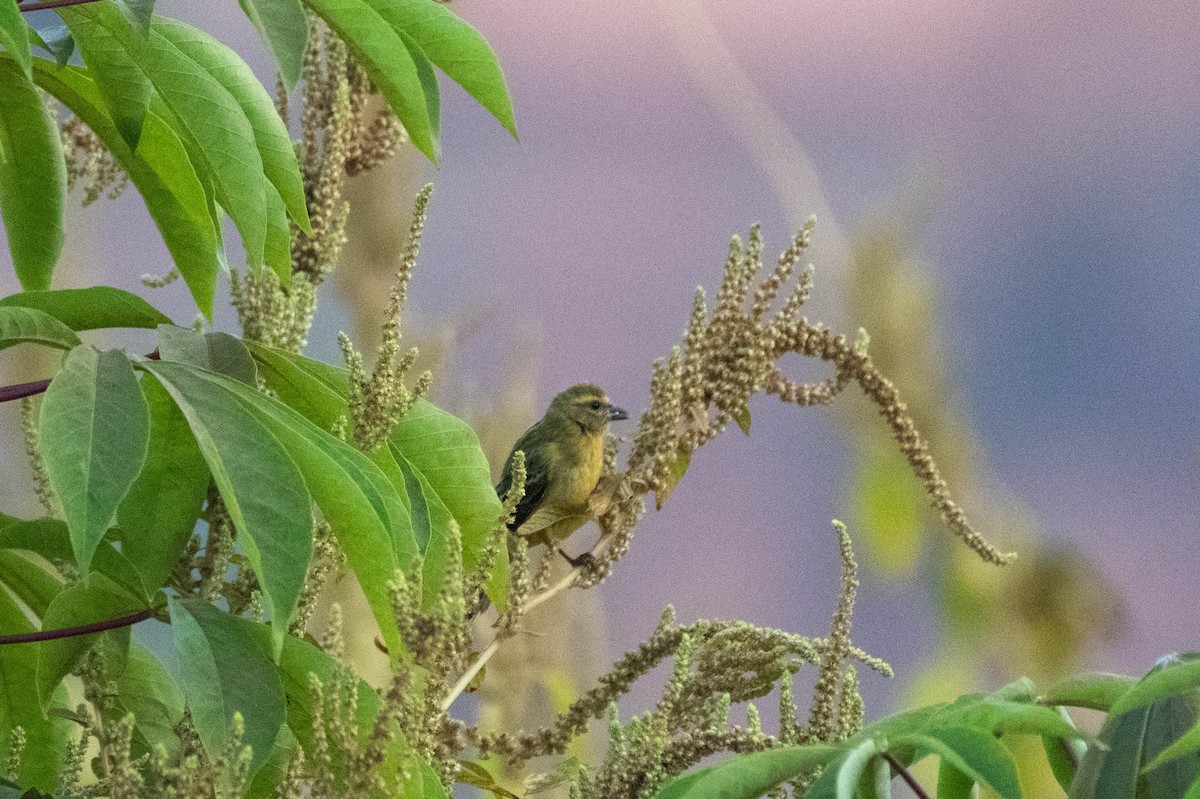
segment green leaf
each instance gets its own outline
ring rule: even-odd
[[[39,619],[43,617],[52,599],[61,592],[65,584],[63,578],[46,566],[44,561],[27,552],[9,549],[0,549],[0,582]]]
[[[1082,741],[1046,736],[1041,736],[1043,747],[1051,770],[1064,792],[1069,791],[1074,780],[1079,764],[1086,753],[1087,747]],[[1059,706],[1057,710],[1065,722],[1074,726],[1070,716],[1064,707]]]
[[[846,754],[837,770],[836,785],[836,793],[837,799],[854,799],[860,781],[870,761],[879,751],[874,740],[869,738],[862,741],[855,746]]]
[[[34,309],[50,315],[74,331],[110,328],[153,328],[163,324],[170,324],[171,320],[141,297],[113,287],[96,286],[88,288],[21,292],[0,299],[0,307],[20,307]]]
[[[334,532],[360,582],[380,626],[385,641],[395,654],[405,650],[395,626],[386,585],[398,567],[409,574],[417,551],[407,521],[407,512],[385,475],[366,456],[316,426],[284,404],[232,379],[184,365],[163,362],[144,365],[164,382],[179,402],[181,398],[201,409],[228,433],[233,429],[228,418],[236,407],[246,418],[238,427],[256,426],[268,432],[300,475]],[[238,436],[231,436],[230,447],[241,450],[248,448]],[[184,409],[203,448],[204,442],[186,407]],[[304,540],[306,566],[312,534]],[[263,479],[250,489],[261,496]],[[303,584],[304,568],[299,569],[297,587]]]
[[[1071,726],[1052,708],[1018,702],[987,699],[958,707],[952,707],[940,712],[930,723],[924,731],[945,727],[969,727],[993,734],[1016,733],[1047,735],[1071,739],[1094,740],[1091,736]]]
[[[417,75],[423,91],[427,114],[429,120],[431,136],[435,143],[440,141],[440,90],[435,72],[431,63],[415,40],[403,31],[397,31],[413,60]]]
[[[445,6],[428,0],[368,0],[369,4],[397,31],[415,41],[425,56],[443,71],[486,109],[515,137],[516,132],[512,106],[505,80],[494,52],[484,38],[470,25],[458,17]]]
[[[58,778],[66,756],[67,746],[73,735],[70,723],[56,716],[43,717],[39,703],[33,700],[37,695],[37,644],[0,645],[0,751],[11,751],[13,731],[19,725],[24,731],[27,738],[18,776],[20,784],[44,791],[57,790]],[[5,592],[0,591],[0,629],[7,633],[28,633],[35,629],[23,611]],[[60,687],[55,704],[67,704],[67,693]]]
[[[145,609],[145,603],[102,574],[92,573],[60,592],[51,602],[42,621],[42,630],[60,629],[116,619]],[[94,633],[38,642],[37,683],[37,696],[44,713],[48,707],[54,691],[65,677],[75,669],[102,634]]]
[[[74,67],[58,68],[43,59],[34,59],[35,78],[38,84],[74,112],[101,140],[122,166],[141,195],[178,269],[202,313],[211,319],[217,274],[223,262],[218,226],[206,190],[191,161],[186,147],[167,122],[153,111],[146,115],[136,152],[129,148],[103,106],[97,87],[84,71]]]
[[[62,505],[78,568],[86,575],[94,552],[146,458],[149,435],[149,413],[131,366],[123,353],[115,350],[99,352],[88,346],[78,346],[69,353],[60,372],[53,378],[41,405],[38,444],[49,480]]]
[[[51,121],[36,89],[15,59],[0,57],[0,215],[3,219],[14,269],[22,288],[27,290],[48,289],[63,243],[63,212],[66,187],[66,169],[57,127]]]
[[[173,679],[152,652],[135,643],[131,647],[125,669],[111,679],[116,690],[111,698],[112,708],[111,719],[115,721],[132,712],[135,718],[135,727],[131,753],[135,758],[154,751],[159,746],[165,747],[169,757],[177,756],[180,743],[174,728],[182,718],[184,707],[183,697]]]
[[[174,118],[176,128],[188,146],[189,151],[212,181],[217,199],[232,218],[241,235],[250,268],[262,265],[267,210],[263,163],[256,146],[253,128],[236,100],[220,82],[154,29],[147,38],[136,32],[117,7],[106,0],[69,8],[70,15],[64,15],[82,50],[81,31],[72,20],[84,17],[92,27],[103,28],[105,46],[120,55],[116,59],[133,64],[141,81],[148,80]],[[112,89],[106,90],[104,74],[83,50],[84,56],[107,99],[112,99]],[[145,107],[140,110],[139,124],[149,106],[148,94]],[[138,139],[126,137],[132,148]],[[114,119],[122,119],[113,107]]]
[[[158,381],[148,376],[141,380],[141,389],[149,410],[150,436],[146,463],[117,511],[118,524],[121,528],[121,550],[136,569],[145,585],[151,590],[163,585],[191,537],[207,493],[210,476],[206,462],[184,416],[170,396]]]
[[[67,27],[61,23],[54,25],[50,25],[39,29],[29,28],[32,43],[49,53],[60,67],[66,65],[73,54],[75,48],[74,41]]]
[[[1137,678],[1124,675],[1094,672],[1066,678],[1052,686],[1039,700],[1042,704],[1059,705],[1088,708],[1107,712],[1120,697],[1126,693],[1137,682]]]
[[[892,747],[917,746],[937,754],[944,764],[948,764],[973,781],[990,787],[1004,799],[1021,799],[1020,785],[1015,763],[1010,752],[990,733],[970,727],[946,727],[929,730],[924,733],[891,741]]]
[[[1186,732],[1160,751],[1142,771],[1146,772],[1151,771],[1173,759],[1200,752],[1200,720]]]
[[[225,385],[245,386],[231,379],[187,365],[165,362],[147,362],[142,366],[159,380],[185,416],[239,534],[239,540],[262,587],[273,620],[277,647],[281,643],[304,582],[312,547],[312,503],[299,469],[254,406],[233,400]],[[257,395],[259,402],[269,401],[264,395]]]
[[[458,523],[462,537],[464,566],[469,571],[476,568],[491,531],[503,510],[491,481],[489,467],[474,430],[464,421],[424,400],[418,400],[392,431],[390,441],[424,478]],[[507,554],[502,548],[487,586],[488,596],[501,607],[507,597]]]
[[[241,235],[248,265],[254,270],[263,263],[268,211],[263,162],[257,147],[254,130],[241,107],[227,88],[157,31],[153,30],[139,60],[167,108],[171,110],[189,150],[204,166],[212,180],[217,200],[230,216]]]
[[[23,520],[0,514],[0,548],[27,550],[51,562],[60,561],[70,562],[74,556],[73,547],[68,528],[64,522],[54,519]],[[148,601],[151,593],[146,590],[136,570],[130,562],[107,541],[101,541],[92,558],[92,570],[103,575],[124,588],[133,595],[143,597]]]
[[[221,332],[199,333],[190,329],[167,325],[158,327],[158,340],[160,356],[162,360],[189,364],[230,377],[252,386],[257,386],[257,368],[244,342],[238,338]]]
[[[29,29],[22,17],[17,0],[0,0],[0,43],[6,51],[12,55],[27,78],[31,78],[31,63],[32,57],[30,47]]]
[[[117,6],[108,0],[58,9],[58,14],[65,22],[91,76],[95,81],[113,124],[131,151],[137,147],[154,88],[138,60],[138,46],[143,40]]]
[[[285,779],[290,765],[297,754],[298,744],[290,729],[285,725],[280,729],[267,760],[255,775],[245,794],[245,799],[274,799],[278,795],[276,789]]]
[[[756,799],[782,782],[807,773],[816,767],[825,765],[833,758],[846,752],[845,746],[815,745],[782,748],[735,756],[713,767],[694,774],[674,779],[658,792],[655,799]]]
[[[1200,655],[1189,655],[1175,656],[1176,659],[1151,672],[1117,700],[1110,709],[1110,714],[1117,715],[1134,708],[1191,691],[1200,689]]]
[[[481,763],[465,760],[458,760],[460,769],[456,778],[457,782],[477,787],[487,791],[494,796],[503,799],[522,799],[521,797],[505,789],[496,782],[494,777]]]
[[[975,784],[974,780],[966,776],[946,760],[942,760],[939,766],[937,790],[936,796],[940,799],[972,799]]]
[[[272,52],[288,92],[292,91],[300,79],[309,34],[307,19],[301,0],[238,0],[241,6]]]
[[[278,192],[289,215],[303,231],[311,234],[303,184],[295,151],[286,125],[277,112],[272,98],[238,54],[203,31],[176,21],[158,19],[153,28],[186,56],[217,80],[234,99],[249,122],[257,150],[261,158],[265,177]],[[290,278],[290,268],[282,278],[287,282]],[[282,226],[283,230],[288,230],[286,222]]]
[[[667,475],[667,480],[662,489],[655,492],[656,508],[660,510],[685,474],[690,465],[692,450],[682,443],[678,448],[674,459]]]
[[[170,604],[171,626],[184,683],[184,691],[197,733],[210,757],[224,752],[234,732],[234,713],[241,713],[245,727],[243,743],[252,747],[251,775],[263,766],[269,758],[286,712],[283,686],[272,660],[269,642],[262,633],[262,625],[231,616],[200,600],[172,600]]]
[[[751,414],[748,407],[747,407],[731,414],[731,416],[743,433],[748,436],[750,434],[751,422]]]
[[[80,341],[72,330],[49,314],[29,308],[13,307],[0,307],[0,349],[23,343],[37,343],[65,350],[69,350],[79,345]]]
[[[409,134],[415,147],[432,161],[437,161],[440,146],[433,134],[423,89],[414,60],[400,36],[374,8],[363,0],[306,0],[308,6],[332,28],[346,43],[395,112]]]
[[[1149,707],[1143,706],[1118,715],[1110,715],[1103,726],[1099,736],[1104,745],[1089,747],[1069,792],[1070,799],[1126,799],[1136,797],[1144,735],[1150,712]]]
[[[155,0],[119,0],[139,29],[145,35],[149,33],[154,12]]]

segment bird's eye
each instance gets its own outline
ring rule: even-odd
[[[595,410],[599,410],[603,404],[599,401],[595,400],[590,403],[591,409]]]

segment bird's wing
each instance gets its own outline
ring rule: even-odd
[[[509,529],[515,532],[534,513],[544,500],[548,485],[549,470],[540,447],[529,446],[530,430],[514,446],[513,452],[520,450],[525,452],[526,464],[525,494],[517,506],[513,522],[509,525]],[[498,496],[503,500],[511,487],[511,455],[505,464],[501,479],[496,488]]]

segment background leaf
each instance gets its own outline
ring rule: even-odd
[[[0,751],[11,751],[13,729],[18,726],[24,729],[26,736],[25,753],[17,775],[22,785],[45,791],[57,790],[58,776],[66,757],[67,745],[73,734],[70,722],[55,716],[44,717],[38,702],[33,700],[37,695],[37,644],[28,643],[0,647]],[[28,633],[35,629],[23,611],[5,592],[0,592],[0,629],[7,633]],[[54,702],[66,705],[67,697],[65,689],[60,687]]]
[[[19,9],[18,0],[0,0],[0,43],[5,51],[12,55],[27,78],[31,77],[31,54],[29,36],[30,29],[26,24]]]
[[[10,307],[0,307],[0,349],[23,343],[37,343],[65,350],[69,350],[80,344],[80,340],[71,329],[50,315],[30,308]]]
[[[42,630],[60,629],[115,619],[145,609],[145,602],[100,573],[91,573],[66,588],[52,600],[42,620]],[[37,647],[37,696],[43,711],[48,707],[54,691],[66,676],[76,668],[90,649],[97,643],[103,633],[94,633],[38,642]]]
[[[412,39],[428,59],[442,70],[485,108],[515,137],[516,133],[513,109],[504,77],[492,48],[478,32],[444,5],[426,0],[367,0],[370,4],[396,31]]]
[[[101,140],[124,169],[143,198],[150,214],[201,312],[211,319],[217,273],[224,260],[217,224],[206,190],[181,139],[164,119],[154,112],[147,113],[136,152],[128,146],[102,103],[99,90],[86,71],[73,67],[59,67],[41,58],[34,60],[35,79],[40,86],[73,111]]]
[[[715,766],[698,773],[674,779],[656,794],[656,799],[758,799],[765,793],[786,780],[810,772],[813,768],[824,765],[836,756],[845,754],[845,746],[823,745],[809,745],[798,747],[787,747],[744,755],[735,756]]]
[[[158,347],[162,360],[189,364],[230,377],[250,385],[257,385],[257,368],[244,342],[239,338],[220,332],[201,333],[185,328],[166,325],[158,328]]]
[[[141,389],[149,410],[150,432],[147,460],[117,512],[123,553],[137,570],[146,586],[151,590],[163,585],[191,537],[207,493],[210,477],[206,462],[182,412],[157,380],[148,376],[141,380]]]
[[[145,460],[149,435],[149,413],[130,364],[123,353],[115,350],[100,352],[86,345],[73,348],[48,388],[41,406],[38,445],[51,484],[62,506],[78,568],[86,575],[94,552]]]
[[[0,307],[20,307],[34,309],[50,315],[74,331],[110,328],[153,328],[163,324],[170,324],[171,320],[141,297],[106,285],[87,288],[21,292],[0,298]]]
[[[267,44],[273,55],[288,91],[293,90],[300,78],[308,37],[308,22],[301,0],[239,0],[239,4]]]
[[[312,503],[301,474],[280,442],[252,408],[230,399],[228,391],[220,390],[220,381],[241,386],[236,381],[186,365],[162,361],[143,364],[163,385],[186,418],[239,534],[239,540],[261,585],[274,623],[276,640],[280,645],[304,582],[312,547]]]
[[[218,81],[237,103],[250,125],[257,150],[261,158],[265,177],[278,192],[289,215],[301,229],[310,232],[304,188],[296,155],[287,127],[276,109],[273,99],[248,66],[236,52],[202,31],[176,21],[159,19],[153,29]],[[289,270],[280,276],[286,284],[290,279]]]
[[[257,771],[268,759],[285,716],[284,691],[272,660],[269,643],[261,633],[262,625],[228,615],[202,600],[172,600],[170,604],[171,627],[183,679],[184,691],[196,730],[210,756],[215,756],[224,751],[232,735],[234,712],[241,712],[245,725],[244,743],[252,747],[251,773]]]
[[[382,16],[363,0],[306,0],[308,6],[345,40],[349,47],[399,118],[411,138],[413,145],[429,159],[436,162],[440,145],[433,133],[423,90],[414,61],[403,41]]]
[[[34,85],[12,57],[0,57],[0,215],[3,219],[14,269],[22,288],[27,290],[48,289],[63,243],[63,212],[66,187],[66,169],[57,126],[52,123]]]
[[[57,10],[66,24],[96,86],[115,127],[130,150],[137,148],[144,119],[149,107],[154,88],[139,63],[144,38],[139,38],[131,23],[116,5],[106,0]]]

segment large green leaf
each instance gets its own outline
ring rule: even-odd
[[[152,652],[135,643],[131,647],[125,669],[112,678],[115,689],[111,702],[113,720],[118,720],[128,713],[133,713],[135,717],[134,737],[131,748],[134,758],[152,752],[161,745],[173,757],[179,749],[179,738],[174,729],[182,717],[184,708],[183,697],[173,679]]]
[[[0,514],[0,548],[30,551],[50,562],[64,561],[69,564],[75,556],[69,530],[65,523],[56,519],[23,520]],[[149,601],[155,591],[148,591],[133,564],[106,539],[100,543],[93,553],[91,567],[92,571],[102,574],[125,589],[129,593]]]
[[[15,272],[22,287],[27,290],[48,289],[63,243],[63,212],[66,187],[66,169],[57,128],[50,120],[36,88],[14,58],[0,58],[0,207]]]
[[[99,352],[85,344],[70,351],[60,372],[53,378],[41,405],[38,445],[51,484],[61,504],[70,535],[77,566],[86,575],[93,553],[145,460],[149,435],[149,413],[131,366],[124,354],[115,350]]]
[[[263,163],[256,146],[254,131],[237,101],[221,83],[160,34],[152,30],[148,37],[141,35],[110,0],[69,8],[72,13],[64,16],[70,26],[76,17],[87,18],[92,26],[102,28],[108,43],[140,71],[141,80],[148,80],[174,118],[176,130],[189,146],[189,152],[211,178],[218,201],[229,214],[241,234],[249,265],[256,269],[263,261],[267,207]],[[106,90],[103,75],[84,50],[79,31],[72,27],[87,64],[94,70],[101,89]],[[149,99],[141,113],[144,119]]]
[[[154,112],[147,114],[136,151],[129,148],[101,101],[98,89],[86,72],[74,67],[60,67],[41,58],[34,60],[35,78],[39,85],[72,110],[101,140],[125,170],[141,195],[177,267],[199,308],[206,316],[211,317],[217,274],[224,262],[217,223],[205,188],[182,141],[163,118]]]
[[[37,343],[65,350],[69,350],[79,345],[81,341],[70,328],[52,316],[41,311],[30,308],[12,307],[0,307],[0,349],[23,343]]]
[[[60,592],[51,602],[42,620],[42,630],[54,630],[113,620],[146,609],[145,602],[100,573],[92,573]],[[103,633],[93,633],[38,642],[37,695],[43,711],[48,707],[54,692],[64,678],[76,668],[90,649],[100,638]]]
[[[438,157],[439,143],[433,134],[423,90],[414,61],[401,37],[375,9],[363,0],[306,0],[307,5],[331,27],[347,44],[399,118],[417,149],[434,162]]]
[[[245,725],[243,743],[252,747],[251,774],[267,762],[285,717],[285,695],[279,675],[272,660],[269,638],[261,634],[262,626],[227,614],[202,600],[170,600],[171,625],[188,707],[198,735],[211,757],[225,751],[234,730],[234,713],[241,713]]]
[[[50,315],[74,331],[110,328],[153,328],[163,324],[170,324],[170,319],[139,296],[113,287],[96,286],[88,288],[21,292],[0,299],[0,307],[23,307],[37,310]]]
[[[989,786],[1004,799],[1021,799],[1021,791],[1016,766],[1011,754],[991,733],[968,727],[947,727],[928,731],[924,734],[893,740],[891,744],[898,747],[910,745],[920,747],[939,756],[943,764],[950,766],[976,783]]]
[[[51,601],[64,587],[66,581],[41,559],[28,552],[14,549],[0,549],[0,582],[39,619],[44,616]]]
[[[130,36],[141,36],[112,0],[101,1],[59,10],[59,15],[66,24],[85,64],[94,79],[115,126],[130,149],[137,148],[146,114],[154,88],[130,46]]]
[[[467,569],[475,568],[487,543],[489,535],[503,509],[491,483],[489,466],[473,429],[464,421],[426,401],[420,399],[402,418],[391,434],[390,441],[424,478],[457,522],[461,531],[464,563]],[[488,584],[488,593],[494,603],[502,604],[507,594],[507,554],[502,548]]]
[[[158,328],[158,348],[162,360],[185,363],[228,376],[250,385],[257,385],[257,368],[243,340],[225,333],[217,332],[203,333],[175,326],[166,325]]]
[[[408,573],[416,553],[405,509],[384,473],[364,455],[310,422],[296,411],[240,382],[186,365],[162,362],[145,365],[168,384],[169,391],[211,414],[241,414],[253,424],[269,432],[302,476],[304,483],[331,526],[361,584],[382,631],[385,641],[398,652],[403,651],[394,623],[386,585],[398,567]],[[261,494],[264,476],[253,490]]]
[[[18,776],[21,785],[51,792],[58,787],[58,776],[66,757],[68,741],[73,737],[70,723],[56,716],[44,717],[38,703],[34,699],[37,695],[37,644],[0,645],[0,751],[11,751],[14,729],[19,726],[24,730],[26,742]],[[35,631],[24,611],[4,592],[0,591],[0,629],[7,633],[27,633]],[[60,687],[56,703],[66,704],[66,690]]]
[[[31,76],[31,68],[30,29],[23,20],[17,0],[0,0],[0,45],[15,58],[27,78]]]
[[[91,76],[95,81],[115,127],[131,151],[136,148],[154,89],[139,61],[137,52],[141,39],[130,38],[140,36],[118,6],[109,0],[59,9],[58,14],[65,22]]]
[[[1186,654],[1173,656],[1147,675],[1111,706],[1110,714],[1117,715],[1133,708],[1193,691],[1200,691],[1200,654]]]
[[[239,4],[266,42],[274,57],[289,93],[300,79],[308,38],[308,26],[307,17],[301,0],[239,0]]]
[[[757,799],[782,782],[807,773],[846,752],[846,746],[814,745],[782,748],[733,757],[713,767],[674,779],[656,794],[656,799]]]
[[[1107,673],[1088,673],[1067,678],[1050,687],[1040,699],[1043,704],[1083,707],[1107,712],[1109,708],[1137,682],[1136,678],[1130,676]]]
[[[431,0],[366,0],[397,31],[410,37],[420,48],[424,55],[464,89],[495,117],[515,137],[516,132],[512,106],[505,80],[494,52],[478,31],[458,17],[445,6]]]
[[[860,781],[870,762],[879,752],[876,742],[872,739],[867,738],[860,742],[849,751],[841,761],[836,771],[836,793],[837,799],[854,799]]]
[[[210,476],[206,462],[183,414],[158,381],[148,377],[141,380],[141,389],[149,410],[150,434],[147,461],[117,512],[122,552],[137,570],[148,589],[153,590],[163,585],[191,537],[207,493]]]
[[[212,76],[229,92],[249,121],[266,178],[278,192],[288,213],[300,228],[310,233],[304,188],[295,151],[286,125],[279,115],[271,97],[247,65],[236,52],[202,31],[179,22],[161,19],[154,23],[154,29],[189,58]]]
[[[256,411],[230,399],[229,392],[221,389],[221,381],[242,386],[238,382],[182,364],[149,361],[142,366],[158,378],[186,418],[239,535],[239,540],[261,585],[275,625],[277,645],[281,643],[304,582],[311,554],[313,522],[310,497],[299,470],[277,437]],[[204,376],[210,376],[218,384],[214,387]]]

